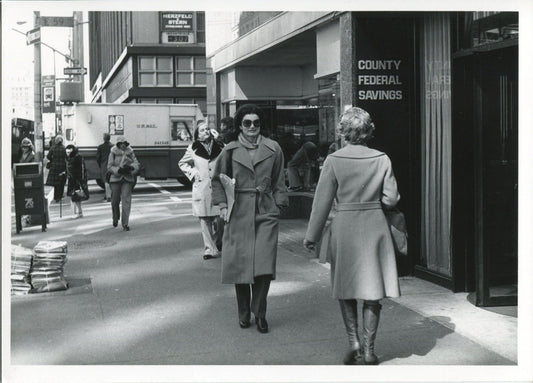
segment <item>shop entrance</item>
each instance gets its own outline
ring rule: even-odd
[[[476,290],[475,305],[484,306],[513,305],[517,303],[518,229],[518,46],[510,47],[478,53],[454,61],[454,94],[458,96],[454,102],[455,114],[453,134],[454,188],[453,207],[454,269],[459,284],[463,283],[466,291]]]

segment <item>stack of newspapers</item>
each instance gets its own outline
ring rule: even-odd
[[[30,274],[33,288],[32,292],[38,293],[43,292],[50,292],[68,289],[68,285],[64,277],[63,268],[67,260],[67,242],[63,241],[41,241],[33,248],[33,262]]]
[[[21,295],[28,294],[32,287],[30,283],[30,271],[33,255],[31,250],[18,245],[19,246],[13,245],[11,247],[11,295]]]

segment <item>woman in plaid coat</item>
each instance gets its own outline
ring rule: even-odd
[[[54,187],[54,200],[57,202],[62,199],[66,180],[66,151],[63,142],[63,137],[59,135],[55,137],[54,144],[50,149],[47,155],[47,158],[49,162],[49,173],[46,181],[46,185]]]

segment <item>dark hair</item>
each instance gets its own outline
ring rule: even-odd
[[[226,129],[231,130],[234,128],[234,119],[231,117],[230,116],[223,118],[220,122],[221,126],[223,123],[226,127]]]
[[[234,117],[234,121],[235,131],[240,134],[242,121],[245,115],[250,114],[257,114],[261,122],[261,126],[260,131],[262,135],[265,128],[264,125],[264,114],[261,108],[254,104],[245,104],[240,106],[235,113]]]
[[[75,145],[71,144],[70,144],[65,147],[65,150],[70,149],[72,149],[72,151],[70,155],[72,157],[73,157],[78,153],[78,149]]]
[[[110,141],[111,135],[108,133],[104,133],[103,136],[103,140],[106,142]]]

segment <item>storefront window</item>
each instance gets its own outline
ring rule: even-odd
[[[510,39],[518,39],[518,13],[514,12],[473,12],[472,19],[472,43],[474,47]]]
[[[139,87],[169,87],[173,86],[172,75],[173,70],[172,67],[172,57],[158,56],[139,56]]]

